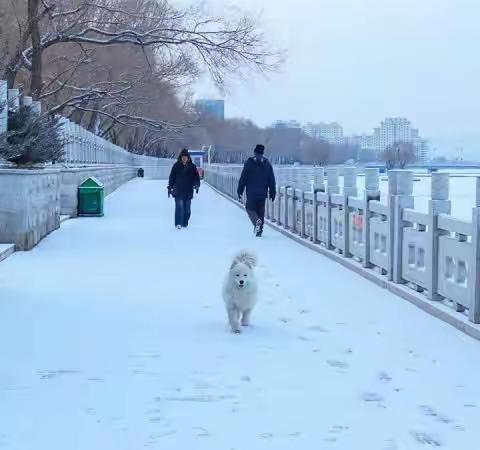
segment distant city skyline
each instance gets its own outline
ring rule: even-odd
[[[220,13],[228,9],[226,5],[231,4],[236,8],[262,14],[262,21],[266,34],[276,47],[288,49],[288,58],[280,72],[265,79],[254,77],[244,82],[230,84],[227,99],[226,117],[245,117],[264,127],[270,124],[279,117],[293,118],[301,122],[335,121],[342,124],[347,135],[369,133],[381,117],[407,117],[429,138],[432,147],[455,157],[456,147],[465,146],[465,158],[480,158],[480,90],[477,85],[480,71],[480,58],[476,58],[476,44],[480,39],[478,23],[480,4],[471,0],[350,0],[246,0],[206,0],[210,8],[218,8]],[[198,87],[198,95],[219,94],[211,83],[205,81]]]
[[[379,126],[373,128],[373,133],[352,134],[350,135],[345,134],[342,125],[337,122],[326,123],[325,122],[301,124],[295,120],[276,120],[272,126],[276,128],[301,128],[306,134],[315,139],[321,139],[335,145],[343,145],[347,144],[359,146],[361,150],[371,151],[377,156],[389,147],[398,143],[411,143],[415,149],[416,154],[418,161],[425,161],[432,158],[429,146],[429,141],[421,137],[419,130],[413,127],[411,122],[407,118],[399,117],[387,117],[381,121]]]

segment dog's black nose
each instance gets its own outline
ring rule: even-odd
[[[240,285],[243,285],[244,284],[244,280],[240,280]]]

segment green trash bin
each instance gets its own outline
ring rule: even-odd
[[[99,180],[94,177],[90,177],[81,184],[78,188],[78,216],[83,217],[103,217],[104,213],[104,185]]]

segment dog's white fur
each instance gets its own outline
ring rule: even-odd
[[[258,288],[254,270],[257,264],[257,260],[256,256],[248,252],[240,252],[233,260],[229,271],[225,279],[223,287],[223,298],[226,306],[228,317],[232,332],[237,333],[241,332],[240,325],[249,327],[251,314],[254,307],[257,302],[257,296]]]

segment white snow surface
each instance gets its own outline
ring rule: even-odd
[[[480,437],[480,343],[344,268],[267,228],[263,239],[256,239],[244,212],[203,185],[193,204],[191,229],[179,232],[173,228],[173,204],[162,181],[133,180],[106,199],[106,217],[70,220],[29,253],[17,253],[0,264],[0,448],[11,450],[241,450],[274,449],[411,450],[432,448],[470,450],[478,448]],[[221,297],[222,281],[233,255],[240,249],[253,250],[259,258],[260,302],[254,313],[253,326],[240,335],[230,334]]]

